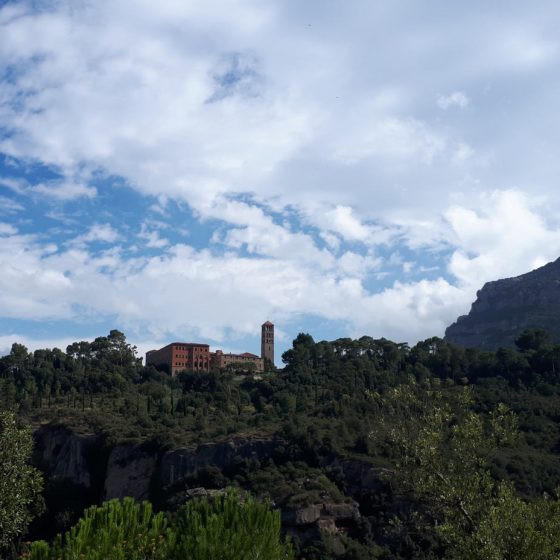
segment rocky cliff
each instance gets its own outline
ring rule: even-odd
[[[459,317],[457,321],[446,329],[445,340],[462,347],[476,347],[488,350],[494,350],[500,347],[512,347],[516,338],[525,328],[541,328],[547,330],[555,342],[560,342],[560,259],[540,268],[517,277],[488,282],[478,291],[476,299],[468,315]]]
[[[242,460],[259,461],[275,456],[287,443],[283,440],[272,437],[233,437],[223,441],[208,443],[190,448],[180,448],[167,451],[144,445],[124,444],[107,447],[94,435],[76,433],[69,429],[55,426],[43,426],[34,433],[36,442],[34,462],[44,470],[48,480],[59,485],[64,493],[80,493],[80,488],[84,489],[83,497],[87,502],[82,507],[108,499],[131,496],[139,500],[145,499],[156,500],[170,490],[180,488],[184,499],[213,495],[217,490],[200,487],[189,487],[189,480],[202,470],[210,468],[226,471]],[[321,534],[329,534],[334,546],[344,550],[339,536],[346,534],[354,528],[361,517],[359,501],[363,498],[368,502],[371,492],[377,490],[381,482],[379,470],[366,462],[326,457],[323,467],[337,472],[346,496],[342,502],[327,495],[297,506],[284,506],[281,511],[284,530],[302,542],[316,538]]]
[[[89,488],[92,482],[91,467],[88,459],[96,440],[95,436],[77,434],[64,427],[44,426],[34,433],[35,440],[34,461],[41,469],[45,471],[53,478],[67,480],[75,484]]]

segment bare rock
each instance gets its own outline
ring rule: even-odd
[[[35,441],[34,459],[36,463],[47,470],[52,477],[69,480],[76,484],[91,487],[91,476],[88,466],[87,456],[96,438],[91,435],[79,435],[65,428],[45,426],[34,433]]]
[[[354,501],[346,503],[329,503],[313,504],[300,508],[287,508],[282,511],[282,521],[284,525],[293,526],[298,526],[316,524],[319,526],[332,527],[343,521],[355,520],[359,518],[360,514],[358,504]]]
[[[259,438],[235,438],[223,442],[202,444],[195,448],[180,448],[165,453],[161,460],[160,471],[160,480],[163,487],[168,487],[188,477],[196,474],[198,470],[207,467],[216,467],[222,470],[231,466],[237,458],[247,459],[254,458],[258,460],[273,455],[276,448],[284,443],[278,440]]]
[[[142,450],[140,446],[122,445],[113,448],[109,457],[105,481],[104,500],[129,496],[139,500],[147,499],[149,495],[150,484],[152,476],[156,470],[157,456]]]

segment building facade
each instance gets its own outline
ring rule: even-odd
[[[224,370],[236,363],[236,371],[257,372],[263,372],[269,364],[274,366],[274,325],[268,320],[261,327],[261,357],[248,352],[240,354],[225,353],[220,350],[210,353],[209,345],[200,343],[176,342],[171,343],[160,349],[147,351],[145,365],[151,365],[174,376],[180,371],[185,370],[199,372],[209,372],[211,367],[220,370]]]
[[[146,353],[146,365],[152,365],[159,369],[167,371],[171,376],[175,376],[179,371],[187,370],[201,372],[208,372],[210,369],[210,353],[208,344],[179,342],[173,342],[158,350],[152,350]]]
[[[237,369],[235,370],[249,372],[252,370],[256,372],[264,372],[264,359],[257,356],[257,355],[247,352],[240,354],[225,353],[220,350],[215,350],[217,351],[211,354],[211,361],[212,367],[221,370],[228,369],[228,366]],[[250,366],[249,364],[254,364]]]
[[[269,361],[271,365],[274,365],[274,325],[270,321],[266,321],[261,327],[261,357],[265,362]]]

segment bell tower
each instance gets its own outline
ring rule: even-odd
[[[269,361],[271,365],[274,365],[274,326],[271,322],[267,321],[262,325],[261,330],[261,356],[265,361],[265,369],[266,367],[266,362]]]

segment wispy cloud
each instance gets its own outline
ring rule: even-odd
[[[19,212],[24,210],[24,206],[18,202],[12,199],[2,195],[0,195],[0,213],[11,214]]]
[[[464,108],[469,105],[470,101],[466,94],[460,91],[456,91],[446,95],[439,95],[437,99],[437,104],[441,109],[446,110],[452,107]]]
[[[97,194],[96,188],[82,184],[69,182],[53,182],[51,183],[43,183],[33,186],[28,189],[29,192],[62,201],[74,200],[80,198],[94,198]]]
[[[74,239],[74,243],[85,244],[95,242],[101,242],[111,244],[115,243],[121,237],[118,231],[113,228],[110,224],[95,224],[90,227],[86,233],[78,236]]]

